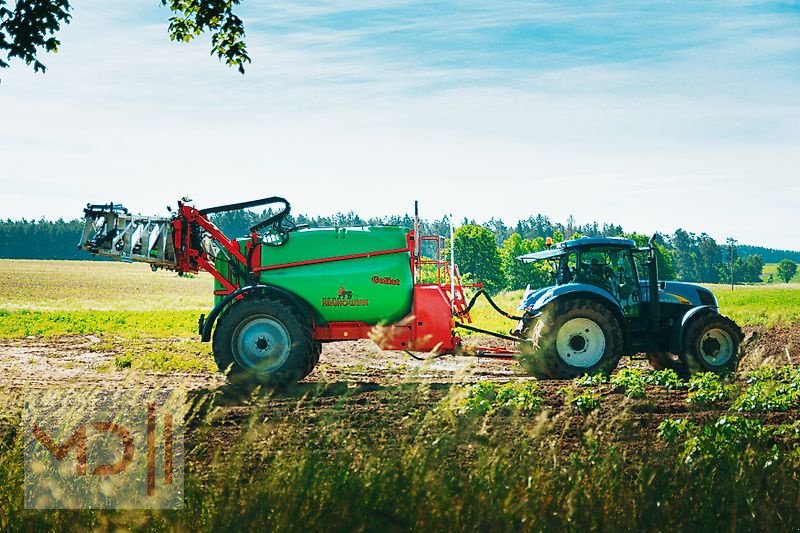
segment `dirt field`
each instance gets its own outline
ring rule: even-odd
[[[268,418],[274,421],[291,419],[298,427],[315,424],[315,414],[321,410],[333,415],[349,431],[368,431],[379,427],[385,439],[398,430],[409,413],[432,409],[456,384],[483,381],[531,380],[516,361],[462,356],[446,356],[420,361],[403,352],[382,351],[369,341],[327,343],[317,367],[296,389],[271,395]],[[223,376],[217,372],[163,373],[113,368],[114,352],[97,351],[103,345],[98,337],[89,335],[49,338],[30,338],[0,341],[0,388],[20,393],[32,389],[82,385],[117,388],[186,388],[195,394],[215,396],[221,409],[220,443],[234,437],[250,413],[250,401],[231,390]],[[631,450],[637,450],[653,440],[659,422],[665,418],[688,413],[700,419],[720,413],[712,410],[705,413],[688,404],[686,391],[653,387],[648,389],[647,399],[630,399],[607,388],[601,390],[602,404],[595,418],[618,424],[618,414],[624,411],[626,430],[615,429],[617,439],[623,439]],[[800,365],[800,326],[763,328],[746,327],[745,354],[741,367],[744,372],[765,363],[775,365]],[[569,409],[563,392],[572,382],[538,380],[545,402],[545,408],[558,417],[564,442],[577,441],[584,430],[585,418]],[[643,359],[623,358],[620,368],[650,368]],[[470,337],[466,343],[476,345],[495,345],[505,342],[486,337]],[[793,420],[796,414],[791,411],[772,415],[774,423]]]
[[[113,363],[115,353],[101,351],[105,347],[98,336],[91,335],[69,335],[51,338],[33,337],[0,340],[0,387],[45,387],[50,385],[102,383],[156,384],[185,387],[189,389],[212,389],[226,385],[226,381],[221,374],[214,372],[196,372],[192,373],[109,370],[109,363]],[[319,365],[303,382],[320,384],[337,382],[370,383],[387,386],[402,383],[457,383],[483,380],[506,381],[513,379],[529,379],[518,363],[511,359],[445,355],[422,361],[405,352],[383,351],[368,340],[325,344]],[[800,365],[800,325],[776,327],[745,327],[744,356],[740,366],[743,371],[764,363],[781,366],[788,364]],[[466,346],[499,346],[513,348],[513,343],[482,336],[465,338]],[[619,367],[649,368],[646,361],[638,358],[623,358]],[[561,381],[540,381],[543,386],[563,386]],[[415,354],[418,358],[425,359],[429,354]]]
[[[214,368],[208,345],[198,343],[191,332],[197,315],[190,309],[208,298],[208,276],[184,279],[165,272],[152,273],[141,265],[27,262],[4,262],[3,293],[8,295],[9,307],[56,314],[39,317],[44,324],[63,324],[78,313],[66,309],[85,309],[87,333],[16,336],[0,340],[0,388],[17,394],[33,389],[83,385],[116,388],[185,388],[197,395],[215,397],[229,423],[221,424],[224,432],[240,426],[250,412],[251,401],[230,388],[221,373],[206,371],[153,371],[127,368],[119,360],[143,349],[162,350],[167,361],[191,350],[194,359],[189,368]],[[342,421],[342,426],[354,430],[397,428],[406,416],[417,416],[434,408],[457,384],[487,381],[531,380],[515,360],[449,356],[420,361],[406,353],[381,351],[369,340],[326,344],[317,367],[296,389],[271,394],[267,405],[270,419],[290,419],[300,429],[314,424],[315,413],[335,405],[327,414]],[[666,417],[686,413],[697,419],[727,413],[726,405],[704,410],[687,403],[687,391],[648,386],[646,398],[632,399],[606,385],[595,389],[603,401],[590,418],[570,408],[569,399],[580,391],[571,381],[538,381],[546,412],[564,426],[564,436],[581,434],[589,418],[619,425],[618,414],[625,412],[630,431],[617,432],[634,450],[652,440],[656,425]],[[800,365],[800,324],[773,326],[745,326],[744,357],[740,366],[740,375],[766,363],[771,366]],[[167,310],[167,317],[184,312],[186,325],[181,322],[175,327],[178,336],[163,328],[164,317],[158,314],[171,294],[180,293],[190,305],[185,309]],[[114,326],[134,333],[97,332],[108,315],[97,314],[118,309],[131,323]],[[37,268],[44,285],[16,286],[15,272]],[[78,303],[67,285],[69,278],[61,271],[68,267],[86,296]],[[467,336],[464,344],[513,347],[491,337]],[[646,360],[624,357],[619,367],[648,369]],[[779,421],[797,418],[794,410],[769,415]],[[121,294],[112,289],[117,285],[126,287]],[[62,301],[64,293],[74,299]]]

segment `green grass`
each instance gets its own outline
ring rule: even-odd
[[[519,410],[527,412],[539,409],[544,401],[538,384],[533,381],[526,381],[503,383],[482,381],[465,387],[464,394],[460,396],[456,394],[457,401],[454,408],[457,413],[463,415],[485,414],[499,410]]]
[[[200,313],[207,312],[212,303],[210,276],[202,275],[191,278],[181,278],[173,273],[161,271],[153,273],[146,265],[109,262],[0,260],[0,338],[72,334],[109,333],[131,336],[169,337],[174,336],[193,337],[196,333],[196,320]],[[710,286],[719,299],[722,311],[742,325],[778,325],[800,322],[800,285],[773,284],[761,286],[737,286],[734,292],[724,285]],[[496,313],[485,300],[480,299],[472,310],[473,324],[497,333],[508,333],[516,324]],[[494,299],[501,308],[515,315],[524,291],[509,291],[498,294]]]
[[[0,338],[14,338],[32,336],[52,337],[61,335],[114,334],[131,338],[142,337],[167,337],[178,336],[189,337],[197,335],[197,322],[199,313],[187,311],[9,311],[0,310]]]
[[[507,319],[496,312],[485,299],[481,297],[476,303],[471,312],[471,316],[473,321],[473,325],[497,333],[506,334],[517,325],[515,321]],[[517,307],[519,306],[524,291],[504,291],[492,297],[496,304],[503,310],[512,315],[518,315]]]
[[[800,323],[800,285],[773,284],[760,286],[736,286],[732,292],[730,286],[720,285],[707,285],[715,294],[719,302],[721,312],[734,320],[740,325],[761,326],[785,325],[793,323]]]
[[[364,428],[347,413],[352,398],[345,396],[332,403],[323,391],[296,399],[277,397],[254,401],[247,416],[236,424],[230,413],[208,408],[191,409],[186,447],[185,509],[181,511],[27,511],[22,508],[22,439],[19,411],[7,409],[0,417],[0,525],[3,529],[79,531],[88,529],[330,531],[485,531],[594,530],[700,531],[723,527],[735,530],[796,530],[800,525],[798,469],[800,457],[795,450],[800,441],[796,425],[770,423],[735,415],[663,420],[646,453],[625,451],[624,409],[612,425],[596,416],[595,397],[583,407],[582,427],[563,426],[538,411],[492,409],[454,416],[447,408],[462,391],[455,390],[427,408],[417,402],[431,392],[421,387],[398,391],[392,396],[403,422]],[[290,399],[297,407],[276,418],[274,403]],[[297,431],[297,420],[313,419],[303,432]],[[16,402],[3,397],[5,406]]]
[[[800,285],[773,284],[765,285],[736,286],[733,292],[728,285],[704,285],[712,290],[718,299],[721,312],[734,320],[741,326],[770,326],[800,323]],[[507,334],[515,325],[514,321],[507,319],[495,312],[485,300],[479,299],[471,313],[474,325],[499,333]],[[493,298],[498,306],[511,314],[518,314],[517,308],[525,291],[503,291]]]
[[[113,354],[114,359],[101,366],[99,370],[134,369],[162,372],[216,371],[209,344],[198,342],[197,321],[200,314],[209,312],[212,302],[211,276],[180,277],[170,272],[152,272],[147,265],[110,262],[0,260],[0,339],[34,337],[49,338],[67,336],[97,335],[102,339],[89,347],[93,351]]]
[[[761,277],[763,281],[767,282],[769,275],[773,275],[773,283],[778,284],[783,284],[784,282],[778,279],[777,274],[777,263],[766,263],[763,268]],[[800,283],[800,270],[790,281],[792,283]]]
[[[190,340],[177,338],[155,339],[140,340],[115,337],[111,347],[108,351],[115,354],[113,360],[100,366],[97,370],[130,369],[169,373],[174,372],[213,372],[217,370],[209,343],[203,343],[198,340]]]
[[[204,272],[194,277],[180,277],[176,273],[162,270],[153,273],[147,264],[137,263],[74,261],[0,260],[0,308],[8,310],[63,311],[90,310],[142,311],[174,311],[208,309],[212,304],[212,277]]]

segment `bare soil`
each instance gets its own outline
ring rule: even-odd
[[[298,427],[300,436],[317,426],[319,416],[324,416],[326,424],[359,433],[359,438],[388,441],[407,429],[409,420],[417,419],[443,399],[454,384],[480,380],[501,381],[530,379],[516,361],[481,357],[447,356],[428,358],[428,354],[415,354],[420,360],[407,353],[382,351],[368,340],[326,344],[317,368],[295,389],[271,395],[265,422],[290,423]],[[66,336],[55,338],[30,338],[0,341],[0,388],[18,393],[35,389],[66,386],[185,388],[200,396],[211,395],[221,409],[214,434],[204,436],[218,443],[227,442],[240,432],[251,412],[252,402],[230,388],[221,374],[210,372],[186,373],[163,373],[105,369],[113,366],[114,354],[97,351],[102,340],[93,336]],[[557,428],[565,450],[578,445],[587,428],[607,433],[633,455],[640,455],[655,442],[658,424],[666,418],[686,415],[701,419],[719,416],[720,412],[698,410],[687,403],[685,391],[671,391],[661,387],[650,387],[645,399],[633,400],[602,387],[602,407],[587,417],[568,407],[564,389],[570,382],[546,380],[539,382],[545,400],[544,413]],[[800,365],[800,324],[789,327],[746,328],[745,353],[739,370],[746,371],[762,364],[781,365]],[[504,346],[506,342],[486,337],[470,337],[464,342],[469,345]],[[647,362],[634,358],[624,358],[620,366],[647,368]],[[780,421],[795,420],[797,412],[773,414]]]
[[[38,388],[51,385],[80,384],[151,385],[182,386],[188,389],[213,389],[225,385],[225,378],[217,372],[167,373],[120,370],[106,370],[113,361],[115,354],[101,351],[101,339],[94,335],[46,338],[34,337],[0,341],[0,387]],[[326,343],[318,366],[303,382],[308,384],[317,383],[351,382],[387,385],[406,383],[458,383],[482,380],[503,381],[528,378],[516,360],[486,357],[445,355],[433,357],[429,354],[382,350],[368,340]],[[745,371],[764,364],[782,366],[787,364],[800,365],[800,324],[769,328],[745,327],[744,355],[739,368]],[[470,336],[463,341],[467,347],[515,348],[511,342],[484,336]],[[619,367],[649,367],[641,358],[623,358]],[[565,382],[553,381],[552,386],[563,387]],[[552,384],[548,381],[541,381],[545,389]]]

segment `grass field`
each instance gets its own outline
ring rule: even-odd
[[[776,274],[777,270],[777,263],[766,263],[763,268],[761,278],[763,281],[767,281],[770,275],[774,276],[773,277],[773,283],[779,284],[783,284],[783,281],[778,279]],[[800,271],[790,280],[793,283],[800,283]]]
[[[161,270],[154,272],[145,264],[91,261],[62,261],[0,260],[0,309],[8,311],[24,310],[35,311],[113,311],[117,312],[160,311],[195,311],[208,308],[212,302],[212,278],[207,272],[189,277],[179,277],[175,273]]]
[[[191,392],[186,438],[185,509],[178,511],[33,511],[23,509],[21,407],[26,390],[59,395],[59,387],[72,388],[87,376],[63,373],[41,386],[44,376],[8,373],[25,365],[14,360],[16,346],[29,347],[23,356],[33,361],[47,348],[55,354],[37,369],[56,369],[62,358],[57,351],[78,342],[103,355],[95,368],[94,387],[165,387],[167,375],[188,371],[210,375],[215,370],[208,345],[197,342],[196,316],[211,307],[210,277],[183,278],[129,264],[0,261],[0,354],[4,374],[0,382],[0,530],[194,530],[359,531],[718,530],[797,530],[800,526],[800,381],[794,340],[767,339],[792,356],[766,366],[755,366],[725,379],[702,374],[687,382],[672,374],[628,365],[608,379],[595,377],[566,381],[532,381],[515,370],[489,374],[485,362],[476,365],[477,378],[456,373],[445,379],[429,370],[439,361],[419,363],[415,371],[385,365],[372,373],[349,363],[339,369],[323,355],[317,373],[296,387],[246,398],[220,386],[204,386]],[[800,285],[758,287],[713,287],[725,314],[768,335],[796,329],[800,321]],[[504,332],[513,325],[482,303],[473,312],[474,324]],[[521,292],[499,294],[499,306],[513,313]]]
[[[197,340],[197,320],[200,314],[208,312],[212,304],[212,277],[205,273],[183,278],[166,271],[152,272],[147,265],[100,262],[0,260],[0,338],[21,338],[31,336],[98,335],[119,354],[120,364],[148,370],[213,370],[210,346]],[[773,284],[760,286],[737,286],[733,292],[728,285],[709,286],[718,297],[722,312],[742,325],[767,326],[800,323],[800,284]],[[472,313],[474,325],[500,333],[507,333],[516,324],[496,313],[484,299],[479,299]],[[512,314],[516,313],[523,291],[502,292],[494,298],[499,306]],[[186,351],[175,351],[174,341],[165,349],[151,340],[178,337]]]
[[[208,312],[212,305],[212,277],[205,273],[190,277],[179,277],[175,273],[163,271],[153,272],[146,265],[102,262],[0,260],[0,338],[40,335],[87,334],[91,333],[116,334],[127,337],[146,336],[156,337],[189,336],[195,333],[199,314]],[[733,292],[725,285],[709,286],[718,297],[722,312],[743,325],[780,325],[800,322],[800,283],[756,286],[737,286]],[[473,323],[492,331],[507,332],[514,324],[497,313],[481,298],[473,310]],[[499,293],[495,300],[500,307],[514,314],[522,296],[522,290]]]

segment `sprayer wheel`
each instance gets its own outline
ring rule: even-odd
[[[303,320],[293,308],[280,301],[266,297],[250,297],[233,304],[219,320],[213,335],[213,352],[219,370],[226,373],[232,383],[243,386],[250,385],[281,386],[296,382],[310,373],[318,361],[321,345],[313,341],[307,319]]]

